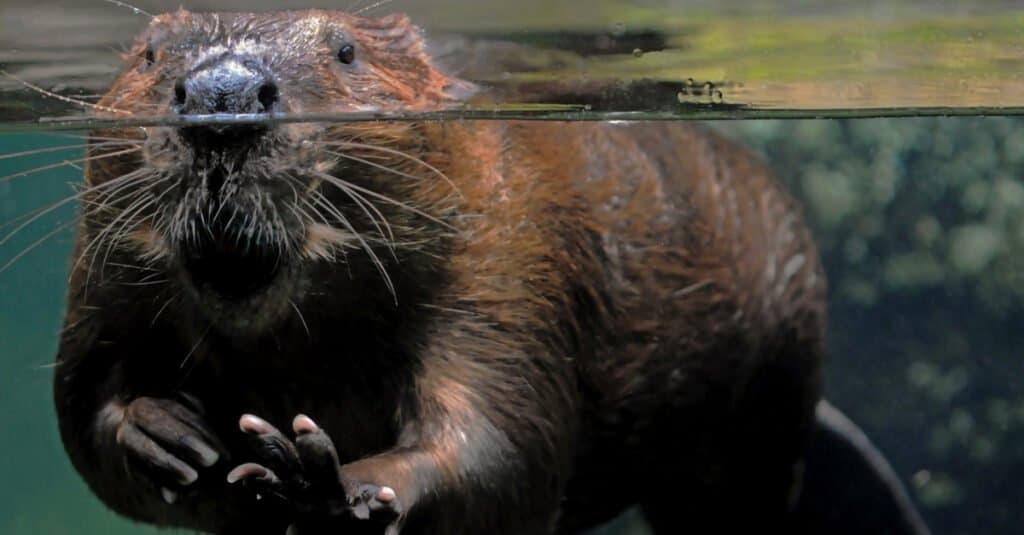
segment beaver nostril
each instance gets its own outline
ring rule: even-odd
[[[187,90],[185,85],[184,80],[178,80],[174,87],[174,95],[175,103],[176,107],[180,110],[185,106],[187,98]]]
[[[277,85],[271,81],[267,81],[259,89],[257,97],[263,108],[262,112],[273,112],[279,99],[279,91]]]

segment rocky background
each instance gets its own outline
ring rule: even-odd
[[[1024,444],[1024,314],[1024,120],[1005,117],[798,121],[757,121],[718,123],[716,127],[761,153],[791,190],[804,201],[808,218],[814,228],[830,279],[830,333],[826,395],[865,428],[904,479],[936,534],[1016,534],[1024,523]]]

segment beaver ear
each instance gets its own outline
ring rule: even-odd
[[[454,51],[464,40],[451,36],[425,38],[423,45],[431,67],[442,75],[447,81],[442,90],[449,101],[464,102],[483,91],[480,86],[467,80],[460,78],[459,74],[465,64],[465,58],[458,55]]]
[[[446,101],[450,103],[464,103],[470,100],[474,96],[481,92],[481,87],[471,82],[450,74],[451,71],[428,54],[425,59],[431,71],[438,81],[441,97]]]
[[[422,103],[461,103],[479,92],[479,88],[474,84],[447,74],[431,56],[430,47],[424,38],[423,31],[402,14],[392,14],[372,19],[356,19],[354,26],[359,36],[373,52],[380,68],[385,71],[408,92],[405,102],[418,101]]]
[[[153,17],[146,29],[139,33],[129,51],[121,56],[126,61],[131,62],[138,58],[144,58],[149,65],[154,62],[157,48],[167,41],[171,31],[170,25],[174,17],[180,17],[189,13],[180,11],[172,14],[164,14]]]
[[[481,88],[477,85],[471,82],[452,77],[448,77],[449,84],[443,88],[443,92],[449,100],[457,102],[465,102],[480,92]]]

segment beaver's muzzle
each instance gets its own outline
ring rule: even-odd
[[[226,114],[254,114],[275,112],[280,102],[280,93],[269,70],[258,59],[227,53],[199,64],[176,82],[174,92],[174,106],[178,113],[185,115]]]

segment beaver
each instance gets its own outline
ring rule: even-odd
[[[61,436],[73,464],[96,495],[115,511],[139,521],[219,533],[573,533],[601,523],[638,503],[656,533],[719,532],[804,526],[798,514],[820,396],[825,316],[825,276],[799,208],[755,157],[704,127],[690,124],[461,121],[356,121],[110,127],[93,133],[53,388]],[[193,13],[183,10],[154,17],[99,106],[135,116],[432,110],[456,107],[481,89],[442,72],[431,62],[420,31],[402,14],[369,19],[324,9],[267,13]]]

